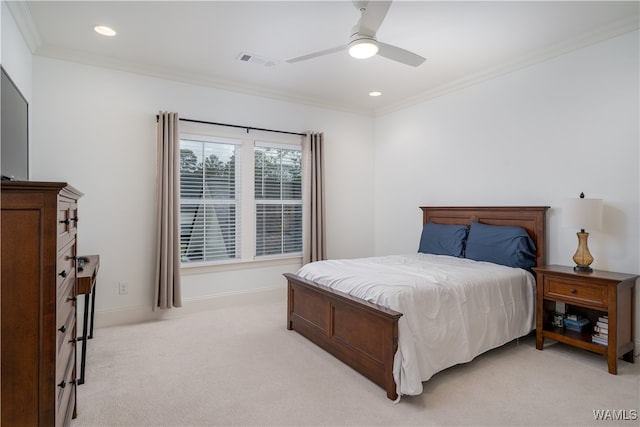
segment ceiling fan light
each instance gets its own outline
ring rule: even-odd
[[[375,40],[369,39],[360,39],[352,42],[349,47],[349,53],[352,57],[360,59],[364,59],[369,58],[375,55],[378,51],[378,46]]]

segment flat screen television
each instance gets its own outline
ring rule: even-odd
[[[28,150],[29,146],[28,127],[28,103],[13,81],[6,72],[1,66],[1,80],[0,131],[0,171],[3,180],[12,180],[27,181],[29,177],[29,161]]]

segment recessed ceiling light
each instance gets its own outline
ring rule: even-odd
[[[382,93],[378,91],[373,91],[369,93],[369,96],[373,97],[377,97],[382,95]]]
[[[108,27],[99,25],[99,26],[94,27],[94,30],[98,33],[102,35],[111,37],[116,35],[116,32],[112,29]]]

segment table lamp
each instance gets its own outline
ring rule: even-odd
[[[594,259],[589,251],[587,242],[589,234],[585,229],[596,230],[602,228],[602,216],[603,210],[602,199],[595,199],[585,198],[584,193],[581,193],[579,198],[571,198],[567,199],[564,206],[563,221],[563,226],[581,230],[577,233],[578,241],[578,247],[573,257],[575,264],[574,271],[583,272],[591,272],[594,270],[590,266]]]

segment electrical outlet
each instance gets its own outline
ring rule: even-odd
[[[128,283],[124,282],[119,282],[119,294],[128,294]]]

